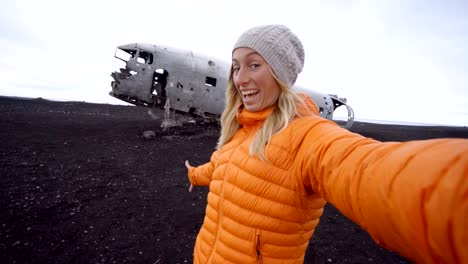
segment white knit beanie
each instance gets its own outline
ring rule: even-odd
[[[286,83],[289,87],[293,86],[297,78],[298,74],[302,71],[304,63],[304,50],[302,44],[299,39],[290,29],[283,25],[268,25],[264,26],[260,26],[249,29],[242,34],[234,46],[233,51],[238,48],[245,47],[253,49],[263,57],[273,70],[280,80]]]

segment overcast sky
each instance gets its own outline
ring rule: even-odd
[[[110,73],[123,66],[113,57],[116,46],[136,42],[156,44],[190,50],[229,61],[233,44],[243,31],[253,26],[268,24],[283,24],[292,29],[304,44],[306,56],[304,69],[296,84],[319,92],[335,94],[347,98],[358,119],[368,119],[468,126],[468,0],[400,0],[350,1],[341,0],[303,1],[246,1],[242,0],[230,1],[157,1],[101,1],[3,0],[0,11],[0,95],[122,104],[124,103],[108,95],[111,79]]]

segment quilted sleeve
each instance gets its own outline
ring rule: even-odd
[[[418,263],[468,263],[468,139],[439,139],[404,142],[380,142],[348,131],[328,122],[318,122],[308,132],[299,151],[302,156],[301,174],[304,184],[309,190],[319,193],[349,218],[367,230],[377,243]]]
[[[210,183],[212,179],[212,175],[215,168],[216,163],[217,159],[218,151],[215,151],[212,155],[209,162],[206,163],[197,167],[193,167],[188,170],[188,176],[190,181],[192,185],[197,186],[209,186]]]

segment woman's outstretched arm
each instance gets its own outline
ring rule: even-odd
[[[406,257],[419,263],[468,263],[468,139],[439,139],[403,142],[380,142],[350,132],[328,122],[317,122],[317,125],[310,129],[301,147],[301,155],[304,155],[302,175],[305,185],[313,191],[321,194],[344,214],[367,230],[377,243]]]

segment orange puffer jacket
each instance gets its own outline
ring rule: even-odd
[[[468,140],[458,139],[441,139],[401,143],[395,142],[384,143],[352,133],[327,120],[320,118],[312,101],[308,99],[309,110],[291,122],[287,128],[273,137],[266,151],[267,162],[249,154],[249,147],[256,132],[273,109],[249,114],[245,109],[236,117],[242,126],[228,143],[213,153],[210,162],[189,170],[189,179],[194,186],[209,186],[208,202],[204,222],[197,238],[194,253],[194,263],[302,263],[307,246],[322,213],[326,201],[330,202],[345,215],[368,231],[377,243],[419,263],[468,263],[468,197]]]

